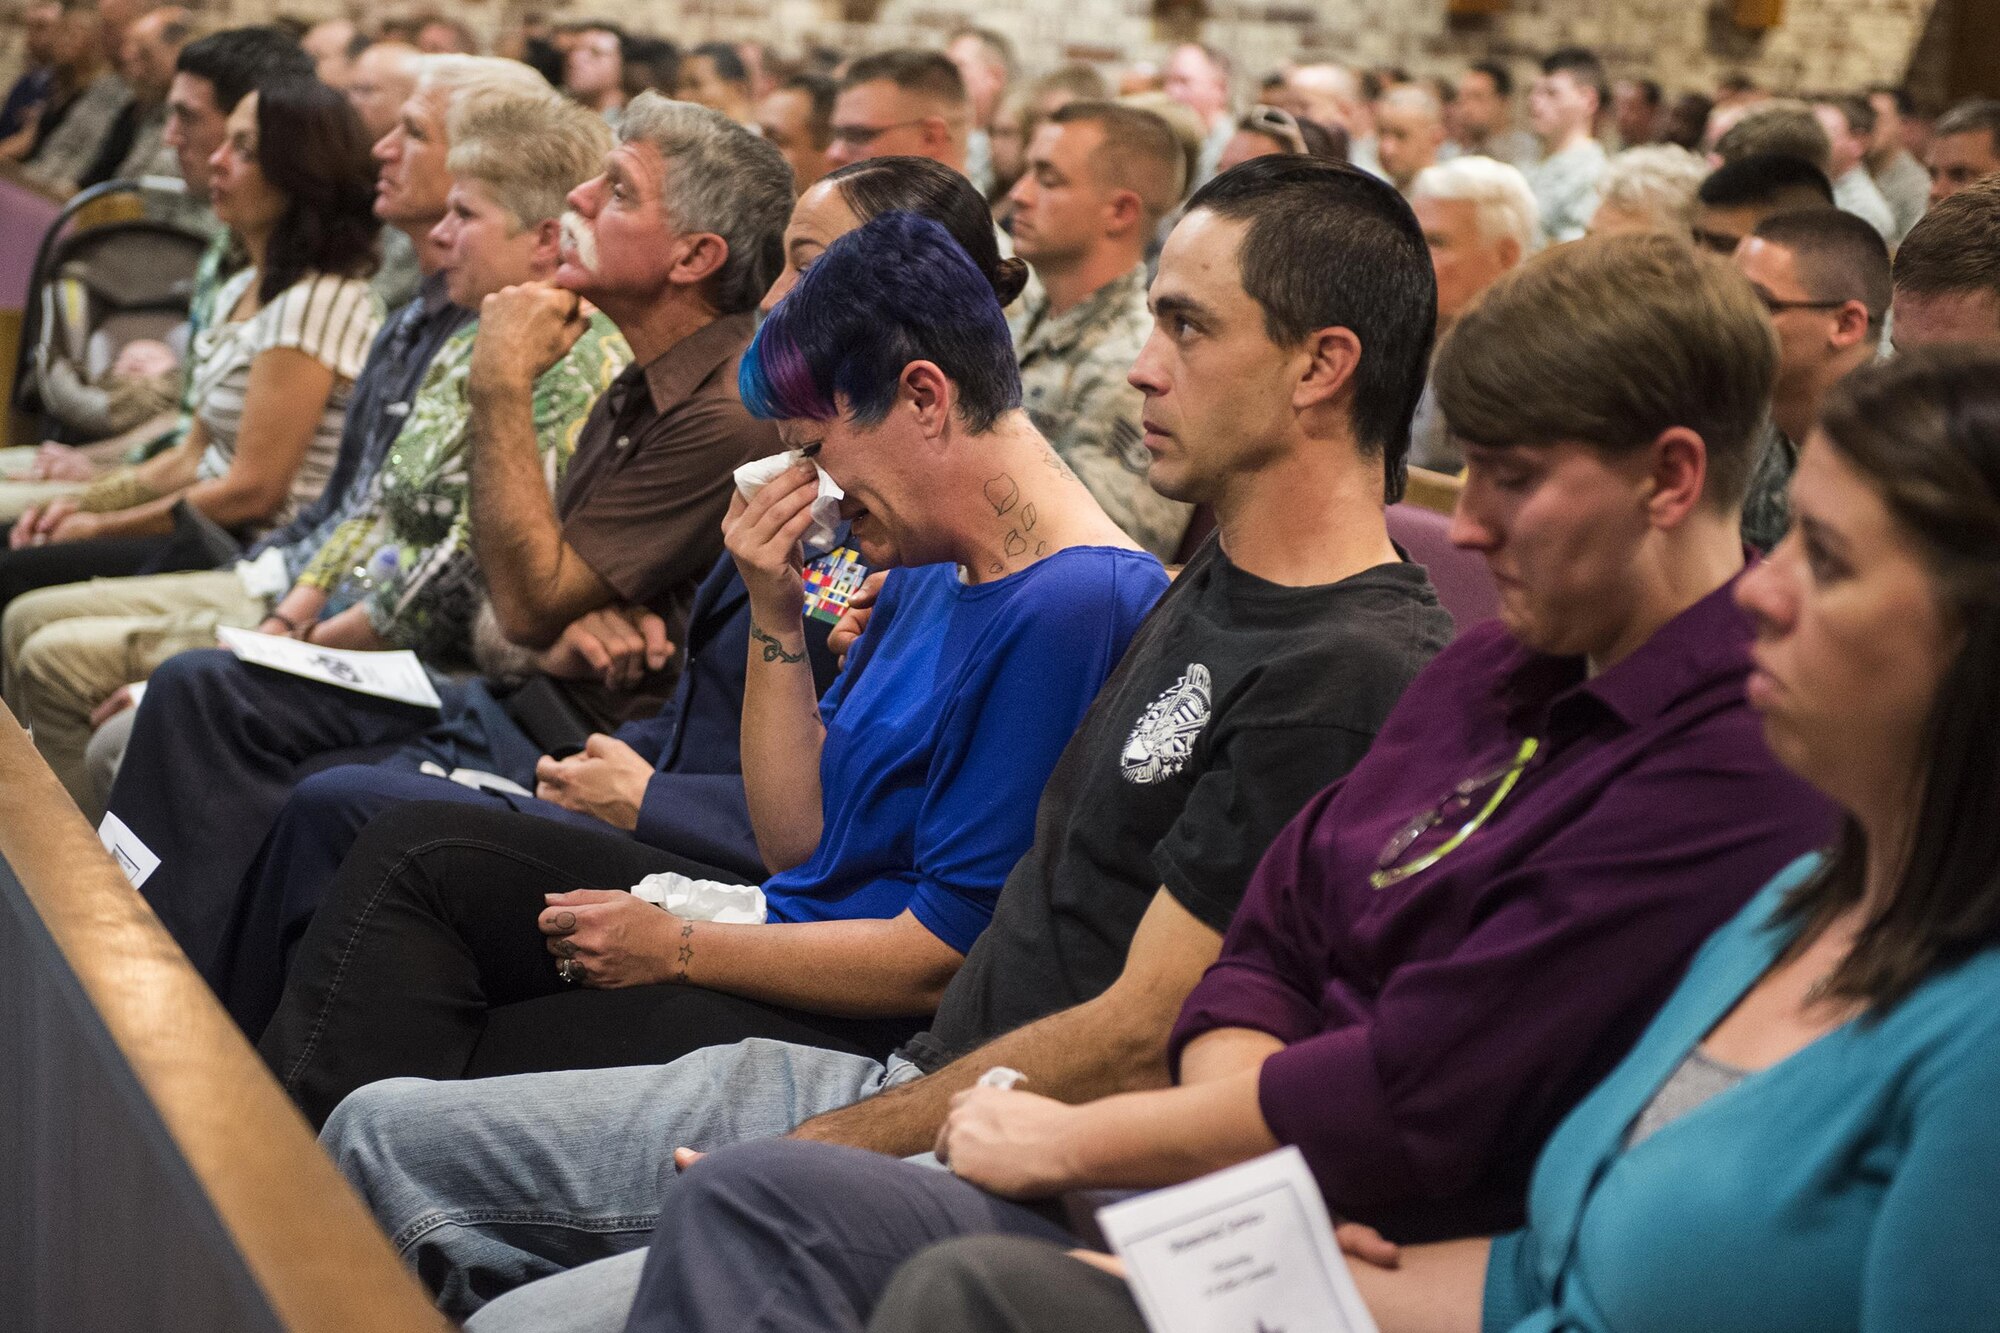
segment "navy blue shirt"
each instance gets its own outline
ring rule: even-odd
[[[1163,569],[1145,552],[1103,546],[1064,549],[1007,578],[965,585],[953,565],[931,565],[892,571],[845,671],[821,702],[826,737],[821,756],[823,832],[811,858],[765,882],[771,920],[893,919],[907,909],[941,941],[963,954],[989,921],[1001,884],[1031,842],[1037,801],[1050,772],[1132,635],[1168,584]]]
[[[697,590],[682,648],[684,661],[673,695],[656,716],[622,725],[615,734],[656,768],[639,809],[635,837],[641,842],[756,879],[765,874],[749,819],[741,772],[740,731],[750,619],[748,596],[733,558],[724,553]],[[806,647],[818,694],[825,693],[838,669],[825,640],[832,624],[809,616],[805,621]],[[807,570],[847,555],[845,527],[836,540],[836,553],[809,560]]]

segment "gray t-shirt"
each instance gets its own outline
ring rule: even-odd
[[[1331,585],[1298,589],[1275,585],[1232,566],[1213,537],[1191,561],[1141,627],[1059,760],[1039,802],[1034,844],[1011,871],[991,920],[945,993],[930,1030],[913,1038],[901,1053],[928,1072],[1016,1027],[1097,996],[1118,976],[1139,921],[1162,884],[1187,911],[1219,932],[1226,929],[1254,869],[1276,834],[1314,794],[1341,778],[1359,760],[1406,685],[1451,636],[1451,625],[1420,565],[1379,566]]]

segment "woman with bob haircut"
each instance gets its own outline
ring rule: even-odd
[[[0,556],[0,605],[33,588],[99,577],[186,568],[219,556],[199,543],[173,541],[180,502],[220,529],[247,540],[286,522],[318,496],[332,471],[353,382],[382,319],[380,304],[369,289],[379,225],[372,212],[374,169],[366,134],[345,98],[313,80],[289,80],[247,94],[229,116],[225,141],[213,156],[212,207],[235,236],[249,262],[216,294],[216,317],[189,348],[193,424],[181,444],[137,466],[118,469],[79,492],[28,511],[12,529],[10,552]]]
[[[1793,526],[1768,559],[1742,576],[1735,597],[1758,625],[1747,692],[1777,758],[1845,808],[1835,847],[1786,868],[1703,946],[1678,989],[1620,1065],[1580,1102],[1547,1142],[1533,1177],[1526,1228],[1500,1237],[1395,1248],[1364,1227],[1340,1228],[1356,1280],[1382,1333],[1762,1333],[1838,1329],[1941,1333],[1992,1327],[2000,1285],[2000,1128],[2000,766],[2000,353],[1959,347],[1914,353],[1850,375],[1835,391],[1792,481]],[[1020,1295],[1063,1318],[977,1318],[955,1325],[966,1333],[1125,1333],[1143,1328],[1123,1280],[1036,1240],[986,1238],[943,1245],[905,1266],[878,1307],[869,1333],[901,1333],[959,1309],[998,1310]]]
[[[319,1124],[354,1087],[397,1075],[458,1078],[669,1061],[697,1049],[759,1036],[884,1055],[909,1035],[985,924],[1002,880],[1032,840],[1034,805],[1060,751],[1166,580],[1156,561],[1124,538],[1074,479],[1031,457],[1039,475],[1014,469],[1046,550],[1008,541],[980,487],[1009,455],[1045,445],[1026,422],[1000,301],[1022,280],[1019,262],[1000,259],[982,200],[963,177],[926,160],[893,157],[852,165],[812,187],[796,205],[766,322],[741,364],[743,399],[851,489],[843,511],[870,566],[934,562],[892,573],[843,673],[816,707],[799,617],[799,550],[818,485],[810,466],[792,468],[732,511],[724,529],[752,605],[741,747],[751,823],[767,866],[765,923],[688,921],[618,889],[665,870],[725,883],[743,878],[611,831],[415,802],[379,816],[362,832],[299,947],[299,962],[260,1049],[310,1119]],[[957,462],[910,452],[905,382],[921,364],[941,371],[957,407],[928,421]],[[853,483],[880,476],[886,499],[862,509]],[[1002,543],[974,568],[962,557],[986,535]]]

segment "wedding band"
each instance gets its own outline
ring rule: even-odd
[[[556,970],[560,979],[566,983],[574,984],[578,981],[581,971],[577,964],[571,959],[565,958],[558,963]]]

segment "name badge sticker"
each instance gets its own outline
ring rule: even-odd
[[[1378,1333],[1335,1241],[1330,1217],[1303,1157],[1293,1146],[1187,1184],[1142,1195],[1101,1209],[1096,1216],[1114,1251],[1123,1259],[1131,1287],[1151,1333]]]

